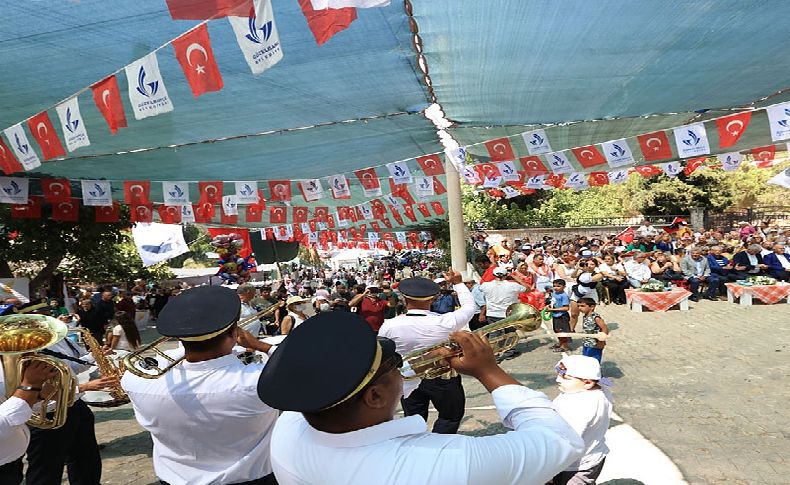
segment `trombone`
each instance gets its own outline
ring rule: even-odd
[[[183,356],[175,358],[167,354],[167,353],[159,347],[166,342],[176,339],[173,337],[161,337],[129,354],[124,358],[123,362],[125,370],[139,377],[147,379],[157,379],[165,374],[174,367],[184,360]],[[284,302],[279,302],[270,306],[237,322],[238,327],[244,329],[251,326],[260,319],[268,315],[284,305]]]

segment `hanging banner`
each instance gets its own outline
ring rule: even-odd
[[[1,136],[0,139],[0,167],[7,176],[24,170],[24,167],[21,165],[12,152],[7,146]]]
[[[363,193],[366,198],[381,196],[382,194],[381,186],[376,172],[374,168],[368,168],[363,170],[358,170],[354,172],[363,187]]]
[[[576,148],[572,148],[573,153],[580,164],[585,168],[589,168],[600,165],[606,164],[606,160],[605,158],[594,145],[589,145]]]
[[[622,183],[626,181],[628,176],[628,170],[618,170],[616,171],[612,171],[607,173],[608,179],[610,184],[617,184]]]
[[[492,161],[497,162],[501,161],[514,160],[515,156],[509,141],[508,138],[501,138],[497,139],[484,142]]]
[[[180,217],[182,223],[195,223],[196,221],[194,210],[193,206],[190,204],[180,206]]]
[[[95,222],[106,223],[114,223],[119,222],[120,218],[120,205],[117,201],[113,201],[113,206],[98,206],[94,207],[94,218]]]
[[[226,216],[234,216],[238,215],[238,207],[237,197],[234,195],[222,196],[222,214]]]
[[[184,239],[182,227],[178,225],[170,225],[151,223],[149,224],[137,224],[132,227],[132,233],[137,249],[145,267],[176,257],[189,251],[189,249]]]
[[[302,180],[298,182],[299,187],[305,201],[309,202],[318,200],[323,197],[323,188],[320,179],[311,179],[307,180]]]
[[[235,182],[235,189],[236,201],[238,205],[258,204],[259,200],[257,181],[242,181],[240,182]]]
[[[78,97],[76,96],[63,103],[56,106],[56,109],[68,151],[72,152],[81,147],[89,146],[90,142],[83,119],[80,112]]]
[[[331,176],[330,175],[329,179],[331,187],[333,198],[338,199],[346,199],[351,198],[351,192],[346,177],[342,174]]]
[[[78,222],[79,218],[79,199],[68,199],[66,200],[52,202],[51,209],[51,219],[53,220],[67,222]]]
[[[429,176],[419,176],[414,178],[414,189],[418,199],[422,199],[434,196],[434,189],[433,178]]]
[[[466,149],[462,147],[458,147],[456,148],[449,148],[445,149],[445,156],[456,169],[460,173],[462,172],[463,168],[466,164]]]
[[[370,204],[368,203],[364,203],[359,206],[358,207],[362,216],[363,219],[368,220],[373,220],[374,218],[373,212]]]
[[[292,197],[291,188],[291,184],[289,180],[272,180],[268,182],[270,194],[270,200],[273,201],[286,202],[286,203],[290,202]]]
[[[412,183],[412,176],[410,170],[405,162],[395,162],[386,164],[386,166],[395,184],[407,184]]]
[[[565,186],[571,188],[578,190],[589,187],[585,174],[577,172],[571,174],[565,182]]]
[[[536,175],[529,178],[525,183],[525,187],[532,189],[541,189],[545,185],[545,181],[546,175]]]
[[[281,48],[278,30],[276,26],[271,4],[269,0],[257,0],[255,7],[249,10],[249,14],[245,17],[229,16],[228,19],[243,55],[253,74],[260,74],[276,64],[283,58],[283,53]]]
[[[515,163],[512,159],[507,161],[502,161],[497,163],[497,166],[502,178],[505,182],[511,182],[521,180],[515,166]]]
[[[532,156],[530,157],[521,157],[519,160],[528,177],[532,177],[537,175],[546,174],[548,170],[543,163],[539,156]]]
[[[206,202],[219,205],[222,203],[223,187],[224,185],[222,181],[205,181],[198,184],[200,195],[200,201]]]
[[[81,182],[83,205],[90,206],[113,206],[111,190],[111,184],[109,181],[95,180],[83,180]]]
[[[667,159],[672,157],[672,150],[667,136],[664,130],[650,133],[637,136],[641,151],[646,161],[654,161]]]
[[[480,175],[472,166],[464,166],[462,169],[462,174],[466,183],[472,185],[478,185],[482,183]]]
[[[625,139],[621,139],[617,140],[609,141],[601,144],[603,152],[609,166],[613,168],[634,164],[635,160],[630,148]]]
[[[47,202],[51,203],[63,201],[67,201],[71,199],[71,187],[68,179],[41,179],[41,186],[44,198]]]
[[[124,199],[127,204],[134,205],[145,205],[150,203],[149,197],[150,189],[150,181],[124,181]]]
[[[530,155],[537,155],[551,152],[552,150],[551,146],[544,130],[540,129],[523,133],[522,136],[526,145]]]
[[[422,170],[425,175],[435,176],[440,175],[445,173],[443,164],[438,153],[433,155],[430,155],[421,157],[417,157],[416,159]]]
[[[128,96],[136,119],[138,120],[172,111],[174,107],[172,101],[169,96],[160,72],[156,52],[153,52],[137,60],[126,66],[125,70],[128,82]]]
[[[59,139],[47,112],[44,111],[30,118],[27,123],[32,134],[41,148],[44,160],[65,156],[65,151]]]
[[[573,173],[573,168],[565,151],[561,151],[559,152],[553,152],[545,155],[547,161],[552,172],[556,174]]]
[[[740,166],[742,162],[742,155],[738,152],[731,152],[717,155],[718,160],[721,162],[723,170],[728,171],[733,171],[737,170]]]
[[[659,167],[670,177],[674,177],[678,175],[683,170],[679,162],[668,162],[670,163],[659,164]]]
[[[113,75],[91,86],[94,101],[97,107],[105,119],[112,134],[115,135],[119,128],[125,128],[128,126],[121,98],[116,76]]]
[[[771,138],[774,142],[790,138],[790,102],[788,102],[766,108],[766,111],[768,116],[771,135]]]
[[[751,112],[747,111],[722,118],[716,119],[716,124],[719,137],[719,144],[720,148],[726,148],[735,145],[739,140],[745,131],[750,122],[751,116]]]
[[[26,171],[34,169],[41,165],[41,161],[29,142],[26,133],[20,123],[3,130],[17,159]]]
[[[673,129],[679,158],[686,158],[709,154],[710,150],[706,131],[703,123],[696,123],[679,127]]]
[[[0,177],[0,203],[17,204],[26,204],[28,199],[29,191],[29,179],[24,178],[6,177]]]
[[[163,203],[167,206],[178,206],[191,205],[189,193],[189,187],[187,182],[162,182]]]

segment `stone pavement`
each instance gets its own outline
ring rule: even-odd
[[[758,305],[746,308],[722,302],[691,303],[690,312],[632,313],[622,306],[600,306],[600,311],[612,330],[612,337],[604,355],[604,373],[614,379],[615,412],[635,431],[621,433],[611,454],[642,453],[644,446],[633,441],[640,434],[664,452],[680,469],[689,484],[790,484],[790,357],[790,304]],[[144,485],[156,483],[151,464],[151,440],[134,420],[131,408],[127,406],[113,409],[95,409],[98,441],[105,446],[102,452],[104,466],[103,483]],[[560,356],[549,351],[549,340],[521,343],[526,354],[504,363],[504,367],[523,383],[554,397],[556,393],[552,368]],[[461,431],[478,436],[503,431],[488,393],[474,380],[466,379],[467,413]],[[615,465],[608,462],[600,483],[626,485],[683,483],[675,480],[660,479],[652,474],[659,461],[647,455],[633,457],[632,467],[642,473],[628,476],[611,472]],[[614,421],[610,434],[623,428]]]

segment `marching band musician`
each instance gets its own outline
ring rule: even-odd
[[[552,407],[551,401],[543,394],[521,385],[497,365],[492,349],[481,336],[467,332],[450,333],[450,339],[460,345],[464,355],[447,359],[454,370],[476,378],[490,392],[504,425],[516,431],[493,436],[478,437],[429,433],[424,419],[418,415],[393,419],[403,388],[403,380],[398,370],[402,360],[391,340],[379,338],[359,316],[343,312],[320,313],[295,329],[273,354],[258,382],[258,392],[262,401],[284,412],[275,424],[271,444],[271,460],[278,482],[283,485],[426,484],[434,485],[483,484],[543,484],[580,457],[583,449],[583,441]]]
[[[462,275],[451,268],[445,274],[445,280],[452,284],[460,303],[460,309],[449,313],[439,314],[430,311],[431,302],[441,291],[440,286],[430,279],[419,277],[405,279],[398,285],[398,291],[404,296],[407,312],[390,320],[386,320],[379,331],[379,336],[393,339],[399,354],[405,355],[414,350],[446,341],[449,334],[465,327],[473,316],[476,308],[470,291],[462,282]],[[417,388],[401,400],[405,416],[419,414],[427,421],[430,401],[440,414],[432,429],[434,433],[451,434],[457,432],[465,410],[465,397],[460,375],[447,379],[438,378],[422,380]]]
[[[256,392],[257,379],[265,364],[253,363],[245,366],[232,351],[235,344],[265,352],[272,348],[236,326],[240,313],[240,299],[234,291],[221,286],[202,286],[186,290],[168,302],[157,319],[157,331],[164,336],[176,337],[182,342],[185,360],[158,379],[145,379],[126,371],[120,383],[131,399],[137,422],[152,434],[154,471],[162,483],[176,485],[228,484],[276,484],[270,464],[270,434],[278,412],[260,401]]]

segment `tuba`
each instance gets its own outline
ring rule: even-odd
[[[57,429],[65,424],[69,407],[73,404],[77,383],[70,370],[69,366],[58,359],[34,354],[38,351],[54,344],[66,337],[68,330],[66,324],[52,317],[41,315],[18,314],[0,317],[0,356],[3,366],[6,396],[11,396],[20,383],[23,370],[27,362],[36,361],[44,362],[57,370],[59,374],[45,383],[55,391],[42,398],[41,411],[35,412],[27,424],[42,429]],[[54,416],[47,419],[47,410],[50,403],[55,403]]]
[[[533,306],[525,303],[513,303],[506,309],[506,318],[476,330],[475,333],[485,338],[493,349],[495,355],[501,354],[517,345],[521,338],[518,332],[532,332],[541,327],[540,314]],[[403,357],[403,366],[400,371],[405,380],[420,379],[448,378],[456,374],[445,360],[449,357],[463,355],[460,346],[450,340],[438,344],[411,352]],[[452,354],[439,353],[435,351],[441,348],[449,349]]]

